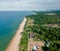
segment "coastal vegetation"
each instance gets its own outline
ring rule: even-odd
[[[36,40],[40,39],[40,41],[44,41],[45,42],[44,46],[42,46],[43,51],[60,51],[60,11],[53,11],[49,12],[34,12],[37,13],[32,15],[26,16],[27,20],[24,30],[24,32],[22,34],[23,37],[21,39],[20,46],[20,51],[23,51],[21,50],[23,47],[23,49],[27,49],[28,47],[28,33],[30,32],[34,32],[36,35],[36,39],[35,37]],[[26,50],[26,51],[27,51],[28,50]]]
[[[21,41],[19,47],[20,45],[19,51],[23,51],[26,50],[27,51],[28,43],[28,37],[26,29],[28,29],[26,27],[28,26],[26,26],[28,21],[27,20],[24,28],[24,30],[21,34],[22,36]]]

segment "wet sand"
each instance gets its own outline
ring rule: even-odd
[[[24,19],[20,25],[19,28],[14,36],[8,46],[5,51],[19,51],[19,45],[22,35],[20,35],[22,31],[23,33],[25,22],[26,24],[26,18],[24,18]]]

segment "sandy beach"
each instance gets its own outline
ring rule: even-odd
[[[26,18],[24,18],[24,19],[20,25],[19,28],[14,36],[8,46],[5,51],[19,51],[19,43],[21,39],[22,35],[20,35],[22,31],[23,33],[24,26],[26,22]]]

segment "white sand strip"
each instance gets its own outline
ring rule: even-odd
[[[4,51],[19,51],[19,45],[22,35],[20,35],[22,31],[23,33],[24,26],[26,22],[26,18],[25,17],[23,21],[20,25],[19,28],[11,41],[8,46],[6,50]]]

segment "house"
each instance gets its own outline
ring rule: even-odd
[[[29,38],[34,38],[35,36],[34,32],[30,32],[29,34]]]

